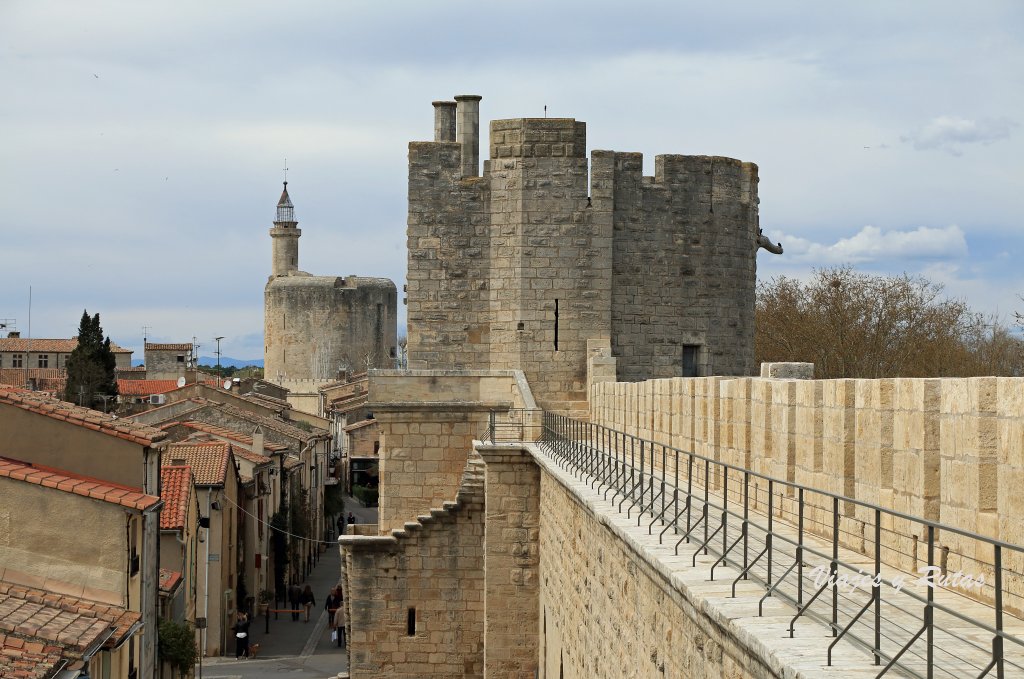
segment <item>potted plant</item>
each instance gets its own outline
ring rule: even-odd
[[[262,589],[258,595],[258,601],[259,613],[265,616],[267,615],[270,602],[273,600],[273,595],[268,589]]]

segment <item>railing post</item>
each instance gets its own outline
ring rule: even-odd
[[[997,679],[1004,679],[1004,658],[1003,639],[1001,635],[1003,631],[1002,558],[1002,546],[997,544],[994,547],[995,593],[995,625],[998,633],[993,640],[993,660],[996,667]]]
[[[774,481],[769,479],[768,486],[768,531],[765,539],[766,543],[768,561],[767,562],[767,575],[766,579],[767,587],[771,589],[772,583],[773,547],[774,496]]]
[[[798,543],[796,551],[798,574],[798,585],[797,600],[798,606],[802,606],[803,600],[803,551],[804,529],[804,488],[799,486],[798,493]]]
[[[833,637],[838,636],[838,570],[839,548],[840,517],[839,510],[839,501],[838,497],[833,497],[833,525],[832,556],[831,573],[833,582],[832,589],[832,631]]]
[[[926,609],[927,639],[927,679],[933,679],[934,673],[934,607],[933,609],[935,584],[933,579],[928,589],[928,603]],[[931,569],[934,565],[935,529],[934,525],[928,525],[928,563],[930,578],[934,578],[934,573]]]
[[[873,583],[874,611],[874,654],[876,666],[881,664],[881,581]],[[881,574],[881,528],[880,523],[881,511],[877,506],[874,512],[875,528],[874,534],[875,538],[874,576],[880,580]]]
[[[744,518],[742,527],[743,537],[743,568],[746,570],[749,566],[748,544],[749,522],[749,497],[750,475],[749,470],[744,470]],[[747,579],[746,574],[743,579]]]
[[[489,437],[491,442],[496,442],[496,427],[495,423],[496,415],[494,410],[490,410],[488,415],[489,419]]]

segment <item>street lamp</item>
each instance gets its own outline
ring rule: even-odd
[[[220,381],[221,375],[221,356],[220,341],[225,337],[221,336],[213,338],[217,344],[216,352],[217,354],[217,370],[218,382]]]

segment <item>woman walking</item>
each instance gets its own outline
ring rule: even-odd
[[[235,632],[236,642],[236,661],[242,657],[249,658],[249,642],[248,633],[250,622],[247,615],[243,612],[239,611],[236,618],[236,623],[230,628]]]
[[[338,640],[338,632],[334,621],[337,609],[341,606],[340,588],[336,586],[331,589],[325,601],[325,609],[328,615],[328,622],[332,632],[332,641]]]
[[[340,649],[346,647],[346,622],[345,607],[342,590],[339,586],[337,589],[338,604],[334,614],[332,622],[337,632],[337,644]]]

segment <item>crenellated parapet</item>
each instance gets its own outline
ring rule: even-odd
[[[488,159],[477,177],[479,97],[462,96],[454,102],[435,102],[435,140],[409,145],[409,356],[411,368],[522,369],[543,404],[562,406],[586,399],[587,340],[609,337],[620,380],[638,380],[659,377],[751,374],[753,370],[753,317],[758,237],[757,165],[719,156],[658,155],[652,176],[644,176],[642,154],[596,150],[587,158],[586,123],[570,118],[527,118],[491,121]]]

